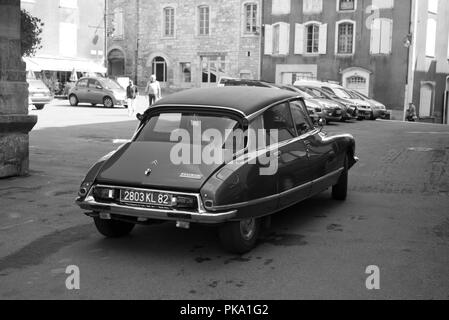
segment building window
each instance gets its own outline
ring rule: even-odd
[[[355,23],[351,22],[340,22],[342,23],[337,23],[337,53],[340,54],[352,54],[354,53],[354,49]]]
[[[322,12],[323,6],[323,0],[304,0],[303,3],[303,13],[306,14],[318,14]]]
[[[255,34],[257,31],[257,23],[258,9],[257,4],[253,3],[248,3],[250,4],[245,4],[245,33],[250,34]]]
[[[338,11],[352,11],[356,10],[356,0],[339,0],[338,3]]]
[[[165,59],[161,57],[157,57],[153,59],[152,64],[152,68],[153,74],[157,76],[156,77],[157,81],[162,82],[167,82],[167,65]]]
[[[436,47],[436,39],[437,23],[435,19],[430,17],[427,21],[427,27],[426,48],[426,56],[429,57],[433,58],[435,57]]]
[[[116,38],[122,39],[124,36],[124,26],[123,13],[123,9],[119,8],[115,8],[117,9],[114,9],[113,22],[113,37]]]
[[[430,13],[437,14],[438,12],[438,10],[439,0],[427,0],[429,1],[428,4],[428,12]]]
[[[273,43],[272,47],[273,49],[273,53],[274,55],[278,55],[280,52],[279,48],[280,36],[280,26],[279,24],[273,26],[273,40],[272,38]]]
[[[181,71],[182,77],[181,81],[185,83],[191,83],[191,63],[181,63]]]
[[[391,19],[381,18],[379,19],[374,19],[371,25],[370,54],[391,54],[392,50],[393,21]]]
[[[167,7],[169,8],[164,8],[164,36],[167,37],[174,37],[175,21],[175,9],[171,7]]]
[[[307,36],[307,40],[306,51],[308,53],[319,53],[319,25],[315,24],[312,24],[306,27]]]
[[[77,25],[71,23],[59,22],[59,52],[61,56],[71,57],[75,57],[77,54],[78,30]]]
[[[199,35],[209,35],[210,33],[210,8],[207,6],[200,6],[199,9]]]
[[[285,15],[290,14],[291,8],[291,0],[272,0],[272,14],[275,15]]]
[[[209,83],[217,83],[218,79],[221,74],[226,74],[226,63],[225,56],[220,55],[212,56],[201,56],[202,78],[202,83],[206,84]]]
[[[377,8],[382,9],[390,9],[394,7],[394,0],[373,0],[372,5]]]

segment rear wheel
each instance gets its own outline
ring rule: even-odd
[[[45,106],[46,105],[38,104],[40,105],[35,105],[35,108],[38,110],[43,110]]]
[[[113,98],[107,97],[106,96],[103,100],[103,103],[106,108],[112,108],[114,107],[114,103],[112,99]]]
[[[220,228],[219,235],[222,244],[225,249],[230,252],[236,254],[243,254],[248,252],[252,250],[255,246],[257,242],[259,235],[261,226],[260,225],[260,220],[252,218],[254,219],[250,219],[237,222],[231,222],[227,223]]]
[[[346,156],[345,158],[344,169],[337,183],[337,184],[332,187],[332,196],[334,200],[343,201],[347,200],[348,180],[348,157]]]
[[[70,95],[69,100],[71,106],[77,106],[79,102],[78,98],[74,95]]]
[[[108,238],[118,238],[123,237],[130,234],[134,228],[135,224],[119,221],[113,220],[104,220],[99,218],[95,218],[94,220],[97,230],[103,235]]]

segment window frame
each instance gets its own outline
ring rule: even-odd
[[[355,54],[356,48],[356,31],[357,25],[356,21],[352,20],[344,19],[346,20],[341,20],[336,22],[335,35],[335,54],[338,56],[352,56]],[[340,32],[339,34],[340,26],[344,24],[350,24],[353,26],[352,43],[352,49],[351,53],[345,52],[339,52],[340,44]]]
[[[307,55],[319,55],[320,53],[320,30],[321,24],[317,22],[313,21],[304,24],[305,40],[305,47],[304,54]],[[317,28],[316,33],[317,36],[315,40],[312,34],[312,52],[308,52],[309,44],[309,28],[311,27],[315,27]],[[316,52],[313,52],[314,43],[313,43],[316,39]]]
[[[252,1],[243,3],[243,34],[247,36],[250,36],[257,35],[260,27],[259,24],[259,6],[257,2]],[[248,24],[248,8],[250,7],[252,8],[251,12],[254,16],[254,10],[255,12],[255,17],[251,16],[251,24]],[[250,31],[248,31],[248,26],[250,26]]]
[[[357,9],[358,3],[357,3],[358,1],[357,0],[353,0],[354,2],[354,8],[352,9],[346,10],[342,10],[341,8],[341,4],[342,0],[337,0],[336,2],[337,6],[336,10],[338,13],[355,12]]]
[[[167,6],[162,9],[162,19],[163,23],[162,28],[162,37],[165,38],[175,38],[176,36],[176,8],[172,6]],[[172,11],[172,15],[168,21],[167,17],[167,14],[169,10]],[[168,27],[170,29],[171,33],[167,34],[167,27],[167,23],[171,24]]]
[[[199,5],[197,10],[198,16],[198,20],[197,24],[198,26],[198,36],[203,37],[207,37],[211,35],[211,29],[210,27],[211,23],[210,15],[211,7],[208,5]],[[206,10],[207,8],[207,19],[202,20],[203,14],[202,10]],[[207,30],[207,33],[204,32]]]

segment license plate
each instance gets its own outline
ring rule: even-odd
[[[33,95],[36,97],[44,97],[44,94],[40,93],[37,93]]]
[[[172,200],[173,196],[169,194],[149,191],[144,191],[129,189],[124,189],[120,191],[120,201],[124,203],[137,204],[168,207],[172,206]]]
[[[336,113],[337,115],[341,115],[342,113],[342,111],[341,110],[337,110]]]

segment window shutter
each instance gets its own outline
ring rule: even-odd
[[[380,52],[381,32],[381,23],[380,19],[374,19],[371,25],[371,32],[370,49],[370,53],[373,54],[379,54]]]
[[[290,24],[286,23],[280,23],[280,37],[279,50],[279,54],[283,55],[287,55],[289,54],[290,34]]]
[[[327,52],[327,34],[328,24],[321,24],[319,28],[319,54],[326,54]]]
[[[392,41],[392,21],[388,19],[382,19],[381,22],[381,28],[380,35],[381,33],[380,53],[383,54],[389,54],[391,53]]]
[[[304,53],[305,43],[305,29],[304,24],[295,24],[295,46],[294,53],[297,54],[302,54]]]
[[[272,25],[265,25],[265,46],[264,44],[265,50],[265,55],[272,55],[273,53],[273,30]]]

